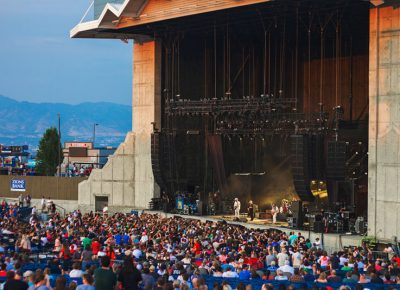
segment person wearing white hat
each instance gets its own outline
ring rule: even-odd
[[[241,203],[240,202],[238,199],[239,198],[235,198],[234,202],[234,206],[233,206],[234,208],[235,218],[239,218],[240,214]]]

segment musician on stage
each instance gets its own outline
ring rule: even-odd
[[[271,212],[272,216],[273,224],[277,223],[276,222],[278,211],[279,213],[279,208],[274,204],[272,204]]]
[[[249,216],[251,221],[253,221],[254,217],[254,208],[252,200],[249,201],[248,210],[248,216]]]
[[[239,200],[237,199],[239,198],[235,198],[234,200],[234,204],[233,206],[234,208],[235,218],[239,218],[240,216],[240,212],[241,204]]]

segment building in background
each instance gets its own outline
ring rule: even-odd
[[[63,154],[64,158],[61,167],[61,174],[65,176],[88,176],[94,168],[99,169],[103,167],[107,162],[109,156],[115,152],[115,148],[109,146],[105,147],[94,148],[93,142],[77,142],[64,142]]]
[[[0,175],[34,175],[34,167],[35,165],[30,158],[30,153],[28,152],[29,148],[28,145],[16,146],[9,146],[0,144]]]

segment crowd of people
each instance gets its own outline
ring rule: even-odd
[[[318,282],[314,285],[326,284],[325,290],[332,283],[353,284],[362,289],[364,283],[385,284],[400,284],[400,258],[392,248],[387,249],[388,254],[386,258],[374,258],[367,246],[350,248],[329,254],[324,251],[319,239],[311,241],[299,233],[292,232],[286,233],[276,230],[249,229],[242,226],[229,224],[224,222],[203,221],[176,217],[167,218],[147,213],[137,214],[97,214],[91,213],[83,214],[77,210],[62,217],[57,213],[52,214],[50,219],[44,222],[32,217],[29,223],[20,222],[10,209],[15,206],[2,204],[0,225],[2,236],[14,236],[14,243],[3,243],[0,248],[1,258],[0,277],[7,277],[2,286],[4,290],[13,289],[48,290],[52,288],[51,278],[55,268],[59,270],[54,289],[58,290],[67,289],[67,278],[82,278],[82,284],[78,286],[72,282],[68,285],[69,289],[88,290],[140,289],[175,290],[208,290],[210,286],[207,282],[210,278],[223,279],[224,282],[212,285],[215,290],[231,290],[230,281],[237,277],[241,282],[235,288],[241,290],[252,290],[251,281],[263,281],[262,290],[273,289],[272,282],[281,282],[280,289],[289,283],[288,289],[294,289],[291,283]],[[50,253],[45,269],[23,271],[30,263],[30,254],[35,250]]]
[[[65,176],[70,177],[85,177],[90,175],[90,174],[93,169],[94,164],[86,164],[66,163],[62,163],[61,168],[61,170]]]

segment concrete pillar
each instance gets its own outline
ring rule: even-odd
[[[157,40],[143,43],[135,43],[133,50],[133,126],[135,134],[135,175],[134,180],[135,186],[135,198],[134,203],[136,207],[143,208],[147,208],[151,198],[159,195],[159,189],[154,180],[151,163],[151,144],[152,122],[156,122],[159,126],[161,121],[161,46]]]
[[[400,235],[400,9],[388,5],[370,9],[370,43],[369,76],[369,154],[368,225],[368,234],[383,239],[389,239],[395,235]]]

